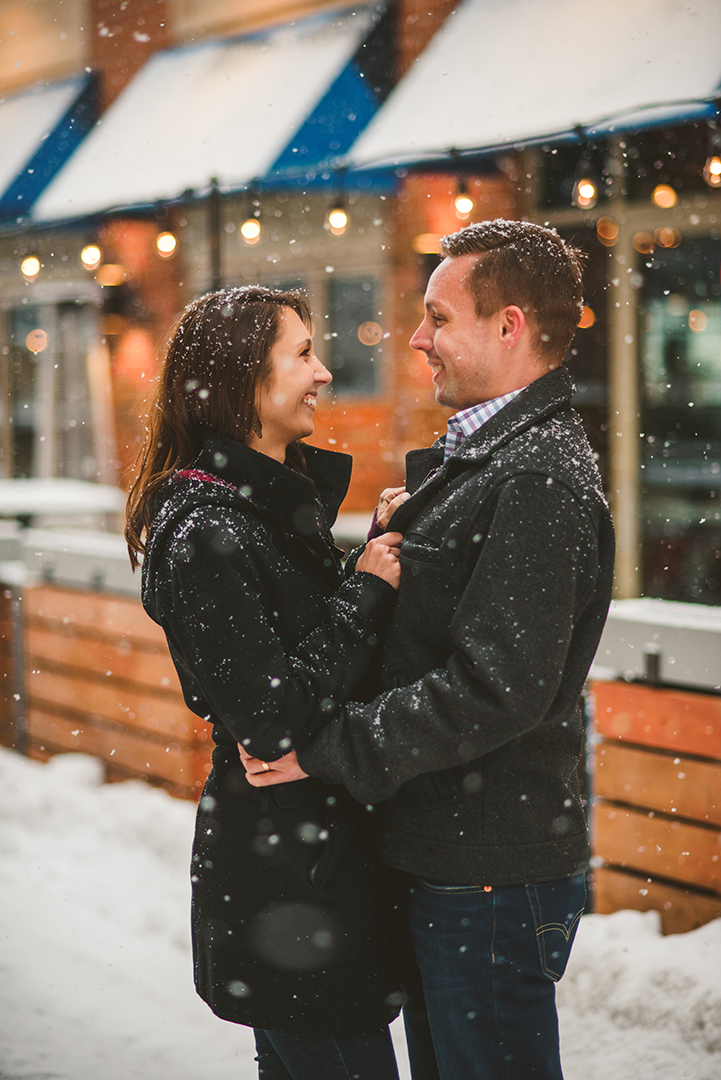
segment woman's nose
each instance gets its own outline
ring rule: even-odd
[[[323,385],[331,382],[333,377],[331,373],[317,358],[315,367],[314,376],[315,381]]]

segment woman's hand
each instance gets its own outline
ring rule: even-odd
[[[399,588],[401,572],[399,559],[402,534],[398,533],[385,533],[380,536],[368,542],[362,554],[356,563],[355,570],[374,574],[380,577],[397,590]]]
[[[397,487],[395,488],[388,488],[381,492],[378,505],[376,510],[375,519],[377,526],[382,529],[386,528],[393,514],[411,495],[405,491],[405,487]]]
[[[299,767],[295,750],[270,763],[265,762],[250,755],[239,742],[238,747],[241,761],[246,771],[246,779],[253,787],[265,787],[289,782],[305,778],[309,776]]]

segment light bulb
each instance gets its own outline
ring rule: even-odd
[[[576,206],[583,209],[595,206],[598,200],[598,192],[594,181],[587,177],[582,177],[575,182],[572,194],[572,200]]]
[[[471,213],[474,207],[474,202],[469,193],[465,181],[459,182],[456,195],[454,199],[454,205],[457,216],[461,218],[467,218]]]
[[[158,254],[163,258],[168,258],[172,257],[176,250],[177,246],[177,239],[173,233],[168,231],[165,231],[158,234],[155,241]]]
[[[708,157],[705,163],[703,171],[703,176],[704,180],[709,187],[714,188],[721,187],[721,155],[717,154],[713,154]]]
[[[27,280],[34,280],[40,272],[41,266],[39,259],[35,256],[27,256],[22,260],[20,268],[23,275]]]
[[[81,263],[86,269],[91,270],[95,269],[101,261],[102,255],[101,249],[96,244],[89,244],[84,247],[80,254]]]
[[[245,242],[251,245],[257,243],[260,237],[261,231],[261,225],[259,220],[254,217],[248,217],[241,225],[239,230]]]
[[[348,214],[342,205],[336,205],[330,211],[328,215],[328,222],[331,232],[335,235],[343,235],[348,224]]]

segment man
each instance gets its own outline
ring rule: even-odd
[[[443,261],[431,276],[425,298],[425,315],[410,344],[426,353],[439,403],[456,409],[444,439],[407,457],[407,493],[392,498],[379,520],[405,536],[401,550],[402,578],[396,609],[382,656],[382,693],[369,705],[351,703],[294,755],[250,782],[274,783],[306,773],[345,786],[358,801],[375,806],[379,857],[407,877],[409,923],[441,1080],[561,1078],[554,984],[563,973],[584,902],[587,832],[576,772],[584,738],[579,697],[602,630],[612,590],[613,530],[599,475],[579,418],[570,408],[572,381],[562,364],[581,311],[581,255],[551,230],[529,223],[498,220],[468,227],[442,241]],[[413,1054],[415,1035],[411,1021],[408,1040]]]

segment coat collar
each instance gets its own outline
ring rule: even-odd
[[[534,381],[463,443],[444,464],[443,459],[445,436],[439,439],[430,447],[409,452],[406,458],[406,486],[413,496],[393,516],[388,528],[400,531],[417,513],[420,500],[425,501],[451,477],[457,475],[466,468],[482,464],[501,446],[561,408],[568,407],[575,387],[567,369],[562,365]]]
[[[301,444],[308,470],[308,476],[297,473],[281,463],[226,436],[211,434],[206,439],[202,450],[195,463],[195,468],[215,476],[236,488],[240,495],[262,511],[270,515],[291,531],[307,538],[318,535],[322,531],[316,510],[319,499],[326,525],[330,528],[334,522],[349,485],[353,460],[347,455]]]

